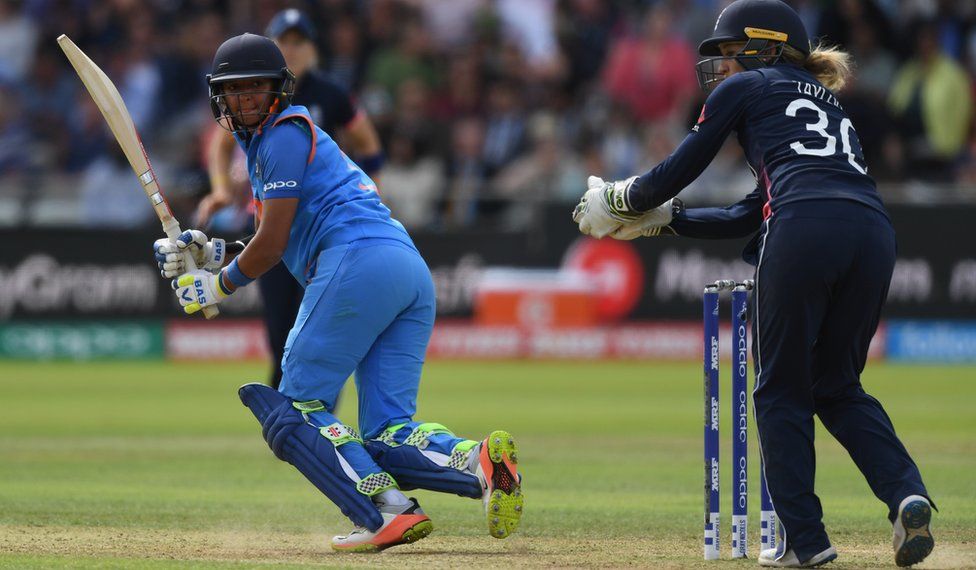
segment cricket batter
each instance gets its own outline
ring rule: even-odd
[[[275,41],[284,56],[289,69],[297,76],[293,103],[307,108],[315,124],[320,126],[333,140],[340,134],[356,164],[375,182],[384,162],[384,156],[378,134],[365,112],[358,108],[348,93],[317,69],[316,30],[310,19],[297,9],[287,9],[276,14],[268,24],[265,35]],[[292,277],[284,263],[280,263],[259,277],[258,284],[262,299],[263,314],[272,356],[272,366],[269,384],[278,389],[282,377],[281,364],[288,333],[295,321],[304,291],[300,284]],[[221,131],[211,138],[209,172],[212,192],[200,202],[197,212],[197,222],[204,227],[217,211],[234,202],[234,190],[230,184],[230,170],[237,144],[232,134]]]
[[[430,271],[403,227],[382,203],[372,180],[314,123],[306,107],[290,104],[295,80],[275,42],[263,36],[245,34],[229,39],[218,48],[208,80],[214,116],[245,151],[256,206],[256,233],[227,267],[221,268],[233,244],[199,238],[199,230],[186,231],[174,245],[160,239],[154,249],[164,276],[175,277],[173,287],[187,314],[221,301],[283,261],[294,279],[304,286],[304,297],[285,345],[280,390],[257,383],[243,385],[239,396],[261,423],[263,435],[277,457],[292,464],[352,520],[356,529],[331,541],[334,550],[373,551],[421,539],[434,529],[415,499],[408,499],[401,491],[420,488],[483,499],[490,535],[504,539],[516,529],[523,511],[516,445],[507,431],[494,431],[482,442],[457,438],[444,425],[414,420],[421,371],[435,316],[435,296]],[[331,414],[341,388],[354,371],[358,394],[360,435]],[[186,274],[179,253],[189,247],[200,269]]]
[[[888,216],[866,167],[856,131],[834,94],[849,76],[849,55],[833,48],[812,47],[798,14],[779,0],[736,0],[719,15],[712,36],[700,44],[699,82],[710,92],[696,125],[672,155],[644,175],[607,183],[594,176],[573,217],[585,235],[621,239],[668,234],[701,238],[735,238],[758,232],[745,254],[756,266],[752,313],[756,375],[755,410],[768,487],[784,535],[777,548],[761,552],[759,565],[779,567],[813,567],[837,557],[824,528],[820,501],[815,493],[814,413],[847,450],[876,495],[889,509],[896,563],[902,567],[921,562],[935,545],[929,529],[932,505],[916,465],[899,440],[881,404],[863,390],[859,379],[887,292],[895,261],[895,235]],[[703,171],[733,130],[757,179],[757,189],[728,208],[683,209],[674,197]]]

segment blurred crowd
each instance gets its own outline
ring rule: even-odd
[[[125,160],[54,40],[66,33],[102,67],[118,85],[172,202],[180,212],[192,212],[194,202],[208,191],[205,142],[214,128],[204,79],[217,46],[227,37],[246,31],[260,33],[276,11],[291,7],[302,9],[317,26],[320,69],[352,94],[380,132],[386,154],[379,187],[397,217],[411,228],[447,229],[477,225],[517,229],[532,223],[543,203],[574,203],[583,192],[587,173],[620,179],[643,172],[667,156],[697,117],[704,97],[696,82],[697,43],[710,33],[722,0],[123,0],[0,0],[0,224],[139,226],[151,222],[152,217]],[[918,181],[976,186],[976,140],[973,127],[973,91],[976,74],[976,2],[944,0],[791,0],[814,36],[850,51],[856,63],[856,78],[839,96],[863,142],[870,173],[881,183]],[[733,139],[683,198],[692,203],[731,203],[750,191],[755,183]]]

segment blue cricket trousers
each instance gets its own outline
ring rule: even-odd
[[[289,398],[299,401],[321,400],[332,413],[341,388],[354,371],[359,403],[359,427],[364,439],[376,438],[388,425],[409,422],[414,415],[421,372],[435,317],[435,299],[433,282],[428,267],[416,249],[402,242],[385,238],[368,238],[322,251],[318,256],[314,275],[306,288],[296,321],[285,344],[280,391]]]
[[[753,298],[753,347],[756,371],[755,411],[769,493],[785,534],[787,548],[792,548],[802,562],[830,546],[822,521],[822,506],[814,491],[815,463],[814,440],[814,413],[849,453],[876,496],[888,506],[891,521],[901,500],[912,493],[928,496],[917,467],[897,437],[890,420],[879,402],[863,390],[859,377],[865,365],[869,344],[876,330],[894,266],[896,249],[894,230],[885,215],[851,200],[798,202],[777,210],[764,224]]]

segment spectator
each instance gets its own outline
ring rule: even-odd
[[[568,58],[569,72],[569,85],[571,89],[582,87],[598,77],[605,60],[612,31],[614,27],[615,14],[611,4],[599,0],[574,0],[562,4],[561,27],[565,30],[560,41]]]
[[[161,97],[156,108],[155,127],[165,122],[165,129],[157,129],[171,136],[188,137],[200,131],[203,126],[210,123],[209,110],[201,106],[201,101],[208,101],[205,77],[210,71],[213,55],[224,37],[221,15],[215,12],[202,12],[183,16],[177,25],[177,32],[172,45],[167,45],[159,59],[159,72],[166,97]],[[203,109],[206,115],[194,114],[194,109]],[[175,128],[178,123],[183,128]]]
[[[434,50],[441,54],[449,54],[458,50],[462,50],[469,46],[475,33],[475,22],[488,7],[492,0],[452,0],[448,2],[441,0],[410,0],[410,3],[416,6],[420,9],[425,27],[432,41]]]
[[[156,106],[161,80],[160,73],[153,56],[152,47],[154,43],[153,22],[150,12],[143,11],[133,13],[128,20],[128,31],[127,50],[114,59],[120,69],[118,87],[137,129],[142,131],[151,126],[156,116]]]
[[[525,227],[532,218],[531,208],[524,207],[530,204],[538,205],[550,201],[574,203],[578,200],[587,173],[582,169],[581,159],[566,142],[562,135],[557,117],[549,112],[539,112],[531,118],[529,127],[530,149],[525,155],[515,160],[496,177],[494,187],[497,195],[511,201],[513,205],[507,215],[509,224],[516,227]]]
[[[63,62],[64,56],[56,44],[40,45],[29,77],[30,95],[23,100],[28,126],[34,141],[39,160],[45,167],[54,170],[63,169],[73,142],[70,138],[63,136],[65,127],[74,105],[78,79],[71,73],[64,69]],[[0,145],[3,139],[0,135]]]
[[[32,65],[38,38],[38,32],[33,22],[18,11],[20,2],[9,0],[5,0],[0,3],[0,78],[21,81],[27,76]]]
[[[432,113],[437,119],[450,121],[462,116],[481,114],[482,110],[482,98],[483,80],[480,60],[475,52],[472,50],[453,55],[448,64],[446,79],[441,86],[441,90],[435,95],[432,105]]]
[[[383,198],[390,208],[395,218],[405,225],[408,229],[430,227],[438,220],[438,205],[445,182],[444,164],[438,155],[428,154],[420,134],[403,129],[394,132],[389,141],[389,160],[384,172],[386,179],[396,182],[384,186]]]
[[[436,70],[429,60],[429,48],[428,37],[417,18],[413,17],[400,25],[399,38],[395,45],[377,52],[370,60],[367,74],[368,82],[391,95],[396,93],[401,83],[412,78],[419,78],[432,87],[437,84]]]
[[[329,78],[349,92],[353,92],[359,88],[365,71],[365,60],[362,34],[358,23],[351,17],[346,16],[337,20],[331,28],[326,37],[328,58],[321,67]]]
[[[692,49],[688,42],[674,33],[672,13],[665,3],[659,3],[650,9],[645,19],[641,37],[625,37],[612,46],[603,76],[605,88],[613,100],[627,107],[637,120],[650,122],[667,121],[674,122],[684,116],[687,110],[687,101],[697,94],[698,88],[694,72],[694,57]]]
[[[973,94],[971,82],[961,67],[940,51],[937,28],[931,23],[925,23],[917,28],[916,55],[900,69],[890,92],[889,103],[891,110],[899,121],[900,131],[904,138],[907,171],[919,178],[944,181],[952,180],[953,164],[965,146],[970,127]]]
[[[138,181],[134,176],[126,157],[118,145],[113,145],[107,153],[101,155],[85,167],[80,180],[80,195],[82,207],[82,222],[85,227],[123,229],[141,227],[154,218],[152,208],[141,189]]]
[[[531,75],[539,79],[555,79],[560,75],[563,66],[562,57],[556,41],[555,28],[555,16],[556,0],[496,0],[495,4],[505,41],[518,47]]]
[[[518,84],[510,80],[496,81],[489,87],[487,117],[483,147],[483,160],[489,174],[493,175],[512,160],[523,148],[525,133],[525,122]]]
[[[852,39],[850,47],[850,52],[856,64],[857,71],[847,88],[851,91],[855,91],[870,98],[876,102],[883,101],[893,81],[897,67],[897,63],[894,56],[883,47],[878,40],[875,27],[868,25],[862,21],[858,21],[853,24]]]
[[[836,45],[850,50],[857,40],[858,34],[862,33],[862,29],[866,27],[871,29],[875,38],[880,42],[883,49],[892,49],[896,47],[897,37],[890,22],[875,0],[838,0],[837,2],[827,3],[822,10],[817,27],[818,35],[824,42],[830,45]]]
[[[448,174],[448,188],[445,207],[445,226],[450,227],[460,227],[473,224],[479,218],[479,203],[483,198],[487,174],[487,168],[482,159],[484,140],[484,125],[477,117],[465,117],[453,123],[452,128]]]
[[[640,168],[642,159],[640,142],[636,132],[634,120],[627,109],[617,106],[611,112],[609,120],[601,130],[603,136],[601,145],[602,161],[605,165],[607,176],[611,179],[622,179]]]
[[[898,157],[900,145],[897,139],[897,130],[892,128],[892,118],[885,100],[897,70],[897,63],[893,55],[882,46],[876,36],[876,27],[857,20],[851,32],[851,54],[854,59],[857,70],[839,97],[862,142],[863,152],[869,170],[877,181],[889,181],[900,175],[902,166]]]
[[[23,172],[28,168],[30,159],[29,136],[29,131],[20,109],[20,98],[17,92],[9,85],[0,85],[0,177],[15,173]]]
[[[62,166],[68,172],[80,172],[105,153],[109,149],[108,142],[109,133],[102,116],[86,91],[76,91],[71,113],[66,124],[66,133],[61,135],[70,140],[67,157]]]

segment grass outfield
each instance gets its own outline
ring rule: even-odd
[[[504,542],[487,537],[478,501],[426,492],[414,492],[434,521],[435,531],[427,540],[374,555],[341,555],[330,551],[327,538],[351,525],[292,468],[274,458],[263,442],[256,422],[235,396],[238,384],[263,375],[264,366],[252,364],[187,364],[153,363],[47,364],[0,362],[0,568],[80,567],[199,568],[332,566],[409,567],[754,567],[755,561],[702,562],[702,399],[699,363],[430,363],[421,390],[419,419],[442,422],[464,436],[479,437],[492,427],[503,427],[517,435],[525,480],[526,512],[519,533]],[[936,550],[922,568],[976,567],[976,368],[872,365],[864,377],[866,388],[883,402],[905,444],[913,454],[941,511],[935,518]],[[826,513],[825,522],[841,558],[831,568],[893,567],[886,510],[873,496],[843,449],[818,426],[818,488]],[[723,556],[729,556],[729,430],[723,429]],[[758,529],[757,463],[754,443],[751,452],[750,557],[757,555]],[[347,392],[338,415],[350,421],[355,415],[354,395]],[[723,421],[729,421],[727,396],[722,407]],[[726,366],[722,396],[729,392]]]

